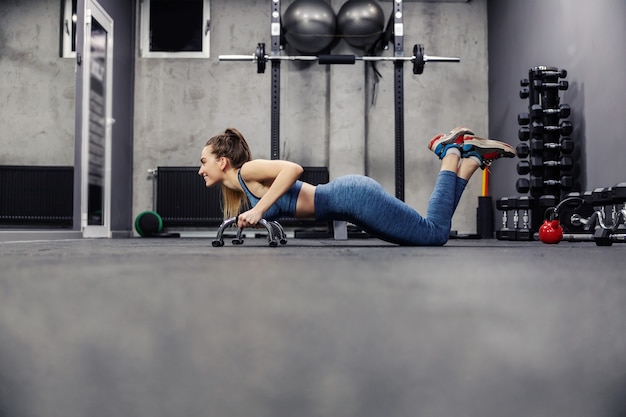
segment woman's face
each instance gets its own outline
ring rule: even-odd
[[[206,187],[210,187],[221,181],[223,177],[223,171],[222,171],[224,164],[223,158],[217,158],[212,152],[212,148],[210,145],[204,147],[201,156],[201,165],[198,174],[204,178]]]

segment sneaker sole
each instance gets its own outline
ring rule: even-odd
[[[469,144],[474,146],[476,152],[486,159],[495,159],[499,157],[513,158],[517,155],[516,150],[509,145],[503,142],[495,140],[477,137],[474,136],[469,139],[464,140],[462,146]]]

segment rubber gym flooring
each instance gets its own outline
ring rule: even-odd
[[[507,242],[494,240],[452,240],[444,247],[398,247],[372,239],[330,240],[290,239],[286,245],[270,249],[265,239],[247,239],[242,246],[211,247],[211,238],[153,239],[137,238],[14,242],[0,243],[0,415],[15,417],[175,416],[258,417],[354,416],[363,417],[415,416],[600,417],[626,416],[626,243],[601,248],[592,243]]]

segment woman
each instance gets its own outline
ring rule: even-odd
[[[255,225],[262,219],[271,220],[283,217],[315,218],[319,221],[343,220],[353,223],[372,235],[383,240],[402,245],[444,245],[449,237],[452,217],[462,194],[471,176],[478,168],[485,169],[492,161],[501,157],[515,157],[515,150],[506,143],[475,137],[469,129],[459,127],[446,134],[439,134],[429,142],[429,147],[442,161],[436,184],[430,198],[426,218],[422,216],[408,205],[390,194],[379,184],[371,178],[360,175],[350,175],[337,178],[329,183],[315,186],[298,180],[304,169],[299,165],[285,160],[253,160],[247,143],[242,134],[232,127],[209,139],[202,150],[199,174],[204,178],[207,188],[221,183],[225,218],[238,216],[237,223],[240,228]]]

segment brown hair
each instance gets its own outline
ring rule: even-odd
[[[242,134],[236,128],[227,128],[224,132],[212,137],[206,142],[205,146],[211,146],[213,154],[218,158],[225,157],[229,159],[232,167],[239,169],[246,162],[251,160],[251,153],[248,145]],[[230,189],[222,184],[222,207],[225,219],[236,216],[241,212],[243,208],[247,209],[249,205],[246,195],[240,191]]]

